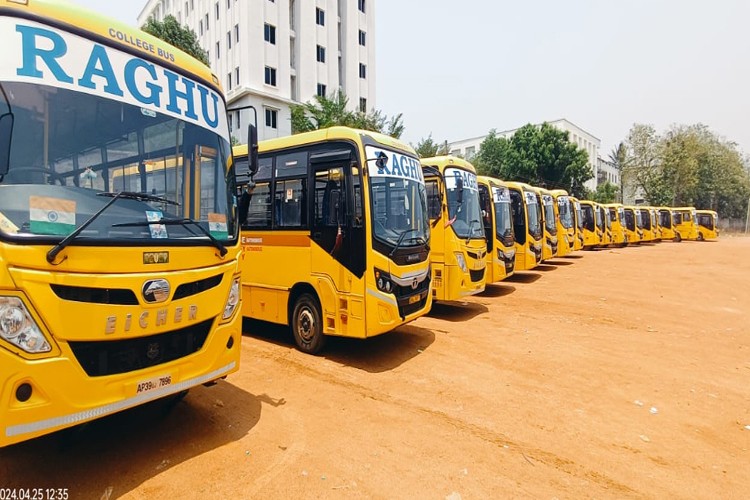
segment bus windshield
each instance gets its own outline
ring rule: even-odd
[[[476,175],[466,170],[449,167],[444,170],[444,176],[447,198],[449,222],[456,235],[462,238],[484,238],[484,228],[481,222],[482,221]]]
[[[670,212],[667,210],[661,210],[659,213],[659,225],[666,228],[671,228],[672,222],[672,218]]]
[[[571,205],[568,196],[559,196],[557,200],[558,206],[558,210],[561,224],[564,228],[569,229],[573,227],[573,219],[571,209]]]
[[[417,246],[429,242],[430,234],[427,207],[427,196],[420,163],[416,158],[380,147],[367,146],[366,149],[373,218],[373,236],[380,241],[391,246]]]
[[[191,240],[197,245],[206,245],[210,235],[219,240],[232,240],[237,237],[233,206],[234,177],[228,143],[220,134],[201,124],[104,96],[35,83],[3,82],[0,94],[9,100],[1,106],[14,112],[15,120],[11,143],[10,169],[0,183],[0,236],[31,242],[69,235],[112,200],[112,193],[127,191],[149,195],[153,201],[118,198],[78,235],[76,241],[159,240],[159,245],[175,240]],[[223,100],[217,99],[217,114],[224,116]]]
[[[524,191],[528,218],[528,233],[538,239],[540,239],[542,235],[541,218],[538,201],[536,194],[526,191]]]
[[[554,209],[554,201],[552,195],[542,195],[542,199],[544,208],[545,227],[549,233],[553,235],[557,233],[557,228]]]
[[[502,240],[507,239],[512,235],[511,206],[511,202],[509,190],[504,187],[500,187],[492,186],[493,202],[496,224],[496,234],[498,238]]]
[[[577,226],[579,230],[584,228],[584,217],[581,205],[579,202],[575,202],[575,207]]]

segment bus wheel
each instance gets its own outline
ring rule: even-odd
[[[325,336],[322,331],[322,321],[320,307],[316,298],[310,294],[306,293],[300,295],[295,304],[292,319],[292,331],[297,347],[303,352],[310,354],[315,354],[319,352],[325,343]]]
[[[675,235],[675,241],[679,243],[680,241],[681,243],[681,235],[678,231]]]
[[[698,241],[703,241],[704,239],[702,232],[699,232],[697,237]]]

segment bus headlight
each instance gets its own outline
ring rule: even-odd
[[[393,293],[394,287],[389,274],[379,270],[375,268],[375,275],[376,285],[378,289],[382,292],[389,293]]]
[[[454,252],[459,267],[464,273],[468,272],[468,270],[466,262],[463,254],[459,252]]]
[[[240,277],[235,277],[233,280],[226,303],[222,319],[226,320],[230,318],[233,314],[240,300]]]
[[[0,297],[0,337],[28,353],[43,353],[51,351],[51,346],[26,308],[22,301],[17,297],[9,297]]]

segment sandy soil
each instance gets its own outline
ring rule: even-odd
[[[0,487],[67,487],[71,498],[457,498],[520,497],[547,498],[738,498],[750,496],[750,266],[750,238],[725,237],[718,242],[663,243],[640,247],[579,253],[519,276],[461,304],[438,304],[429,316],[371,341],[332,340],[322,357],[307,356],[295,350],[284,328],[246,322],[241,371],[213,387],[195,389],[169,412],[164,404],[154,404],[95,422],[77,432],[60,433],[0,450]]]

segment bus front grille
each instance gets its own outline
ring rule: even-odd
[[[119,340],[95,341],[71,341],[69,344],[76,358],[86,373],[92,377],[103,376],[130,372],[149,367],[158,365],[182,358],[196,352],[201,349],[209,332],[214,319],[210,319],[200,323],[176,330],[151,336]]]
[[[480,270],[470,270],[469,272],[470,274],[470,278],[472,282],[478,282],[482,280],[484,276],[485,270],[486,269],[482,269]]]

